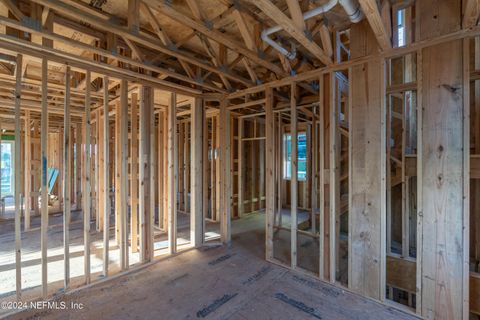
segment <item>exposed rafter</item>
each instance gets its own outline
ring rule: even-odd
[[[303,14],[298,0],[286,0],[289,9],[290,15],[296,27],[300,30],[304,31],[306,28],[305,22],[303,18]]]
[[[360,5],[371,27],[380,46],[382,50],[386,50],[391,48],[391,41],[387,34],[387,32],[375,0],[359,0]]]
[[[24,18],[24,14],[23,14],[12,0],[1,0],[5,5],[8,9],[15,17],[17,19],[20,21]]]
[[[200,83],[189,78],[164,68],[157,67],[150,65],[145,65],[127,57],[124,57],[120,55],[114,54],[106,50],[100,48],[96,48],[78,41],[59,35],[53,33],[49,31],[39,31],[31,27],[25,25],[12,19],[0,17],[0,24],[4,25],[34,34],[36,34],[53,41],[58,41],[82,50],[87,50],[105,57],[114,59],[149,70],[175,78],[184,81],[211,89],[215,89],[212,86],[204,83]]]
[[[247,23],[246,19],[241,11],[237,9],[235,9],[232,13],[238,28],[243,39],[248,49],[253,51],[257,51],[254,39],[248,27],[248,23]]]
[[[252,84],[249,80],[220,68],[215,67],[189,55],[183,52],[173,50],[164,46],[159,40],[149,35],[143,33],[135,34],[131,32],[128,28],[112,21],[105,21],[85,11],[79,10],[72,6],[61,1],[55,0],[31,0],[48,7],[62,14],[91,24],[103,30],[108,31],[123,38],[127,38],[132,41],[145,47],[152,49],[188,62],[204,69],[218,74],[242,84],[248,86]]]
[[[205,35],[209,38],[223,44],[229,48],[248,58],[253,62],[266,68],[280,75],[284,73],[277,65],[262,58],[257,53],[250,50],[241,45],[226,34],[210,28],[204,22],[196,20],[176,10],[166,3],[153,0],[144,0],[151,8],[157,10],[166,16]]]

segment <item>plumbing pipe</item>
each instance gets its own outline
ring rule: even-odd
[[[360,22],[363,18],[363,14],[357,1],[347,0],[339,0],[340,5],[341,5],[349,17],[349,18],[352,23],[356,23]]]
[[[363,14],[356,0],[329,0],[327,3],[312,10],[308,11],[303,14],[303,18],[305,21],[318,15],[325,13],[329,11],[338,3],[340,3],[349,17],[351,22],[356,23],[363,19]],[[290,51],[284,48],[278,43],[271,38],[270,39],[270,35],[279,31],[284,30],[282,26],[278,25],[278,26],[271,27],[263,30],[261,34],[261,39],[292,61],[296,56],[296,50],[294,45],[292,42],[292,50]]]

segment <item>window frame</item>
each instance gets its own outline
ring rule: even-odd
[[[282,138],[283,149],[282,160],[282,179],[290,182],[292,178],[291,173],[291,160],[289,160],[289,151],[291,159],[291,132],[284,132]],[[308,147],[308,135],[306,130],[302,130],[297,132],[297,181],[307,181],[308,172],[306,168],[305,171],[299,171],[298,169],[299,159],[298,155],[299,151],[298,145],[298,140],[300,136],[305,136],[305,146]],[[306,151],[305,156],[305,162],[307,165],[308,159],[308,154]],[[290,145],[290,151],[287,144],[288,142],[287,137],[289,137]]]

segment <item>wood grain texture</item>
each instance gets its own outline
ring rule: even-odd
[[[422,315],[428,319],[462,319],[463,239],[463,111],[462,86],[462,41],[455,41],[423,50],[423,152],[422,156],[423,174],[423,231],[422,268]]]
[[[380,89],[383,73],[381,60],[377,59],[362,65],[352,67],[351,81],[352,85],[351,91],[352,101],[352,122],[350,126],[352,131],[351,188],[351,211],[349,216],[351,229],[351,243],[349,243],[349,251],[352,274],[349,282],[352,289],[363,295],[380,300],[381,284],[381,213],[381,169],[381,157],[382,147],[381,143],[382,119],[382,93]],[[378,47],[375,37],[364,21],[363,23],[352,26],[352,56],[359,57],[375,51]]]

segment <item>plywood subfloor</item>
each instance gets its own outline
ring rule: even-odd
[[[40,216],[32,216],[31,225],[31,230],[26,232],[22,231],[22,301],[29,301],[40,298],[42,294],[41,277]],[[49,214],[48,243],[48,266],[47,270],[48,276],[48,295],[58,295],[64,293],[64,253],[63,230],[63,217],[61,212]],[[16,279],[15,274],[15,242],[14,221],[10,219],[0,220],[0,303],[16,301],[15,290]],[[84,246],[83,215],[82,211],[74,210],[72,214],[72,221],[70,225],[70,288],[75,288],[83,285],[85,280],[84,275]],[[95,223],[91,222],[91,253],[90,257],[91,265],[91,278],[92,282],[102,279],[103,259],[103,232],[95,231]],[[119,248],[115,240],[114,216],[111,215],[110,223],[111,227],[109,231],[110,238],[109,257],[109,275],[114,275],[120,272],[119,261],[120,263]],[[178,249],[182,250],[189,247],[190,233],[189,229],[190,219],[187,214],[178,213],[178,229],[177,233]],[[168,255],[168,246],[167,233],[155,228],[154,236],[155,257],[159,258]],[[219,237],[219,223],[206,222],[207,238]],[[129,263],[132,267],[139,264],[139,252],[133,253],[130,249]],[[10,311],[0,307],[0,318]]]
[[[48,319],[192,319],[200,318],[217,319],[417,319],[412,316],[321,282],[312,278],[267,262],[263,259],[264,253],[264,214],[255,214],[233,222],[233,244],[229,247],[211,244],[198,250],[194,249],[162,260],[139,271],[104,282],[59,298],[61,301],[83,303],[84,309],[76,311],[44,311],[40,313],[30,311],[15,315],[17,319],[38,316]]]

